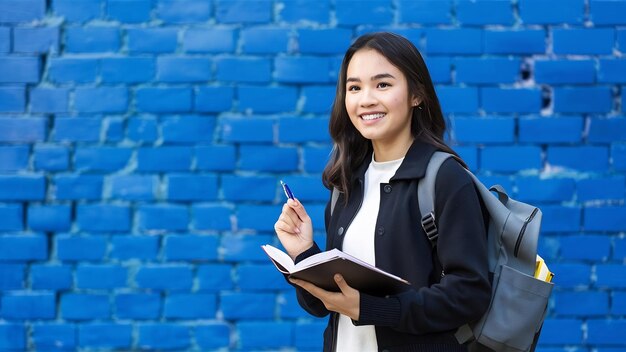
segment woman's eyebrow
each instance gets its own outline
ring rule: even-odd
[[[388,73],[382,73],[373,76],[369,79],[373,81],[382,79],[386,78],[390,78],[394,79],[396,78],[392,75]],[[360,78],[356,77],[348,77],[346,80],[346,82],[361,82]]]

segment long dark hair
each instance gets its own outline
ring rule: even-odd
[[[444,133],[446,129],[446,123],[427,68],[422,56],[414,45],[407,39],[397,34],[386,32],[379,32],[366,34],[358,38],[349,48],[343,58],[330,118],[329,131],[334,144],[331,157],[322,175],[324,185],[330,189],[335,187],[344,193],[344,200],[347,201],[350,189],[349,184],[354,170],[361,164],[372,149],[371,142],[362,136],[351,122],[345,106],[347,68],[354,54],[361,49],[373,49],[382,55],[405,75],[408,83],[409,95],[419,98],[421,109],[412,108],[411,131],[413,137],[454,155],[466,167],[456,152],[446,145],[444,141]]]

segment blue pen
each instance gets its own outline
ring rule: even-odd
[[[280,181],[280,182],[283,188],[284,192],[287,197],[288,198],[293,200],[295,198],[289,187],[286,183],[281,180]]]

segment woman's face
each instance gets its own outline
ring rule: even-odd
[[[347,70],[345,106],[352,123],[363,137],[372,141],[375,145],[392,145],[396,143],[410,144],[412,138],[410,129],[412,108],[419,103],[418,99],[410,96],[405,75],[376,50],[368,49],[362,49],[355,53],[349,63]]]

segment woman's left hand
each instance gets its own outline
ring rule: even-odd
[[[327,291],[309,282],[297,279],[288,279],[293,283],[301,287],[317,298],[321,300],[327,309],[347,316],[358,322],[360,310],[360,295],[359,291],[349,286],[340,274],[335,274],[334,279],[341,291],[339,292],[335,292]]]

